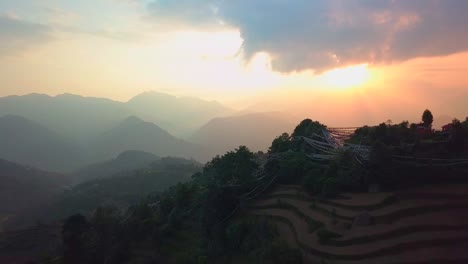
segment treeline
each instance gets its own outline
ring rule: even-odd
[[[63,247],[55,257],[46,258],[45,263],[91,264],[96,263],[209,263],[303,263],[300,251],[288,247],[278,236],[274,226],[262,217],[252,217],[244,214],[247,201],[243,197],[271,179],[277,183],[302,185],[306,191],[318,196],[333,197],[344,191],[366,191],[370,185],[379,185],[383,188],[393,188],[403,180],[414,179],[420,181],[430,173],[440,173],[440,169],[399,163],[394,157],[399,155],[431,157],[443,153],[449,158],[466,156],[465,149],[451,149],[455,145],[468,143],[467,122],[454,122],[454,130],[445,139],[436,134],[430,137],[421,137],[415,128],[407,122],[394,125],[388,122],[372,127],[365,126],[356,130],[348,142],[367,144],[373,147],[368,160],[363,163],[356,161],[353,151],[341,151],[332,160],[320,161],[312,160],[308,156],[312,151],[302,139],[317,134],[327,126],[307,118],[299,124],[291,135],[285,133],[274,139],[267,155],[263,153],[254,153],[243,147],[214,158],[188,181],[180,183],[162,192],[151,195],[125,210],[108,207],[100,207],[91,215],[86,216],[78,214],[69,217],[65,220],[62,231]],[[467,175],[467,166],[452,168],[450,173],[456,175]]]
[[[289,248],[278,235],[274,226],[268,223],[267,219],[252,217],[244,217],[233,220],[229,217],[239,205],[242,195],[255,187],[256,181],[255,173],[258,168],[255,155],[245,147],[239,148],[222,156],[216,157],[205,165],[202,171],[193,175],[191,181],[180,183],[159,194],[151,195],[126,210],[120,210],[110,207],[100,207],[89,217],[79,214],[68,217],[65,221],[62,229],[63,247],[58,257],[50,257],[43,261],[46,263],[88,263],[215,263],[241,261],[237,263],[302,263],[302,257],[299,251]]]

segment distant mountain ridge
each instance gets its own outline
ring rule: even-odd
[[[184,137],[189,135],[199,127],[213,118],[222,116],[233,113],[232,110],[215,101],[207,101],[193,97],[178,97],[162,93],[154,92],[145,92],[134,97],[126,103],[127,107],[137,116],[147,121],[157,124],[172,134],[179,137]]]
[[[63,94],[55,96],[40,94],[32,94],[21,96],[14,96],[0,97],[0,116],[7,115],[17,115],[39,123],[52,130],[75,139],[80,142],[85,142],[112,128],[117,123],[129,116],[137,116],[143,120],[152,122],[157,124],[174,135],[180,136],[189,134],[204,123],[213,118],[232,111],[217,102],[188,97],[179,97],[157,92],[145,92],[134,97],[127,102],[119,102],[104,98],[86,97],[70,94]]]
[[[191,136],[190,141],[208,148],[211,153],[222,154],[227,151],[232,150],[240,145],[246,145],[253,151],[266,151],[274,138],[285,132],[290,133],[295,126],[295,119],[283,113],[271,112],[263,113],[250,113],[234,116],[213,119],[203,126]]]
[[[140,154],[134,161],[138,163],[138,159],[157,159],[157,156],[168,156],[192,158],[205,157],[196,145],[177,138],[173,136],[163,129],[152,123],[144,121],[134,116],[130,116],[86,144],[79,144],[35,122],[19,116],[6,115],[0,118],[0,158],[50,171],[65,172],[74,171],[86,165],[98,162],[103,162],[120,154],[120,161],[128,160],[135,152]],[[141,152],[146,152],[147,157],[142,158]]]
[[[233,112],[217,102],[188,97],[180,97],[154,92],[147,92],[136,96],[127,102],[119,102],[107,99],[65,94],[52,97],[47,95],[33,94],[22,96],[11,96],[0,98],[0,117],[16,115],[16,123],[8,119],[0,119],[0,157],[20,163],[37,167],[49,171],[70,172],[95,163],[108,161],[123,152],[131,150],[147,152],[153,155],[162,157],[166,156],[192,158],[202,162],[209,161],[215,154],[222,154],[243,144],[254,150],[266,150],[273,138],[284,132],[290,132],[294,126],[295,120],[280,113],[253,113],[231,116]],[[191,135],[188,140],[181,140],[176,135]]]
[[[76,182],[81,182],[86,181],[92,179],[104,178],[112,176],[118,173],[126,172],[131,171],[142,168],[147,167],[153,162],[159,159],[159,157],[150,153],[142,151],[129,150],[121,153],[116,157],[112,159],[102,162],[90,165],[86,167],[82,168],[75,172],[71,175],[75,183]]]
[[[68,170],[79,167],[83,163],[85,158],[82,151],[81,147],[77,145],[72,141],[37,123],[19,116],[7,115],[0,118],[0,158],[6,159],[15,162],[43,169],[50,169],[58,171]]]
[[[22,96],[11,96],[0,98],[0,116],[7,115],[17,115],[38,123],[60,134],[76,140],[78,142],[83,142],[88,140],[111,128],[117,122],[132,114],[121,103],[107,99],[99,98],[85,97],[68,94],[58,95],[54,97],[46,95],[36,94]]]
[[[190,158],[197,153],[196,146],[183,140],[176,138],[158,126],[153,123],[146,122],[134,116],[130,116],[116,126],[101,135],[92,142],[89,147],[91,155],[93,155],[93,160],[100,160],[117,155],[128,150],[137,150],[146,152],[161,156],[174,156]]]

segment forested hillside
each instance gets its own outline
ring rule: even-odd
[[[70,183],[70,180],[64,175],[46,172],[30,167],[21,165],[0,159],[0,231],[7,227],[29,225],[34,223],[34,219],[28,219],[27,217],[33,216],[52,202],[54,196],[64,191]]]
[[[118,175],[81,184],[64,194],[61,208],[74,209],[64,214],[73,214],[64,220],[62,227],[63,247],[42,262],[47,263],[144,263],[330,263],[389,263],[396,258],[410,263],[435,250],[452,253],[439,261],[464,261],[466,256],[459,249],[468,242],[466,227],[460,220],[465,218],[466,198],[463,192],[467,183],[468,163],[468,123],[455,120],[451,123],[451,130],[422,132],[418,125],[405,122],[398,124],[383,123],[378,126],[355,128],[347,135],[344,128],[330,128],[316,121],[305,119],[290,134],[284,133],[273,140],[268,153],[254,153],[244,146],[214,158],[198,171],[196,163],[187,160],[161,159],[152,164],[150,169],[137,171],[132,175]],[[436,244],[431,244],[433,237],[437,235]],[[423,118],[428,124],[433,120]],[[427,221],[428,217],[439,221]],[[173,186],[175,178],[179,183]]]

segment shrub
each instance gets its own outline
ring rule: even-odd
[[[312,219],[308,219],[307,224],[308,222],[308,232],[311,233],[312,233],[322,226],[322,223]]]
[[[317,231],[317,235],[319,239],[319,242],[323,244],[327,243],[330,239],[338,238],[342,236],[341,235],[323,228]]]
[[[321,194],[326,197],[335,197],[338,193],[338,183],[337,179],[333,177],[331,177],[324,179],[323,182]]]
[[[302,254],[300,250],[289,247],[284,241],[275,241],[269,248],[265,253],[264,258],[264,263],[281,264],[303,264]]]

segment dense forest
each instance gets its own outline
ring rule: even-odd
[[[373,127],[365,126],[357,129],[344,141],[343,146],[371,146],[367,158],[351,147],[341,149],[329,159],[317,159],[320,149],[312,148],[306,141],[319,136],[318,143],[326,144],[326,140],[320,136],[328,128],[319,122],[308,119],[302,121],[289,136],[286,132],[274,139],[268,153],[252,153],[245,145],[212,159],[196,172],[196,164],[190,163],[170,167],[168,161],[153,164],[153,171],[161,170],[180,175],[179,183],[167,189],[154,189],[146,178],[151,171],[137,171],[134,178],[116,177],[95,180],[78,185],[62,202],[69,203],[87,203],[85,210],[80,210],[63,220],[61,228],[61,245],[48,255],[43,257],[38,263],[276,263],[302,263],[304,257],[298,249],[290,247],[279,234],[277,227],[266,218],[248,214],[249,203],[261,195],[266,195],[274,186],[301,185],[304,191],[320,199],[337,198],[344,192],[366,192],[372,188],[386,191],[425,183],[450,182],[462,182],[468,173],[468,119],[462,122],[455,120],[443,131],[435,131],[429,128],[432,122],[425,111],[422,124],[411,124],[406,121],[399,124],[388,122]],[[325,240],[333,237],[334,233],[320,227],[320,223],[310,219],[310,229],[321,230],[318,235]],[[103,204],[101,195],[106,194],[122,203],[92,208],[92,203]],[[146,194],[144,198],[137,200],[129,194],[140,191]],[[194,171],[190,179],[181,176]],[[285,208],[289,205],[278,200],[279,205]],[[115,205],[128,203],[128,207]],[[421,128],[430,131],[421,133]],[[84,201],[93,198],[93,203]],[[75,198],[80,194],[84,198]]]

